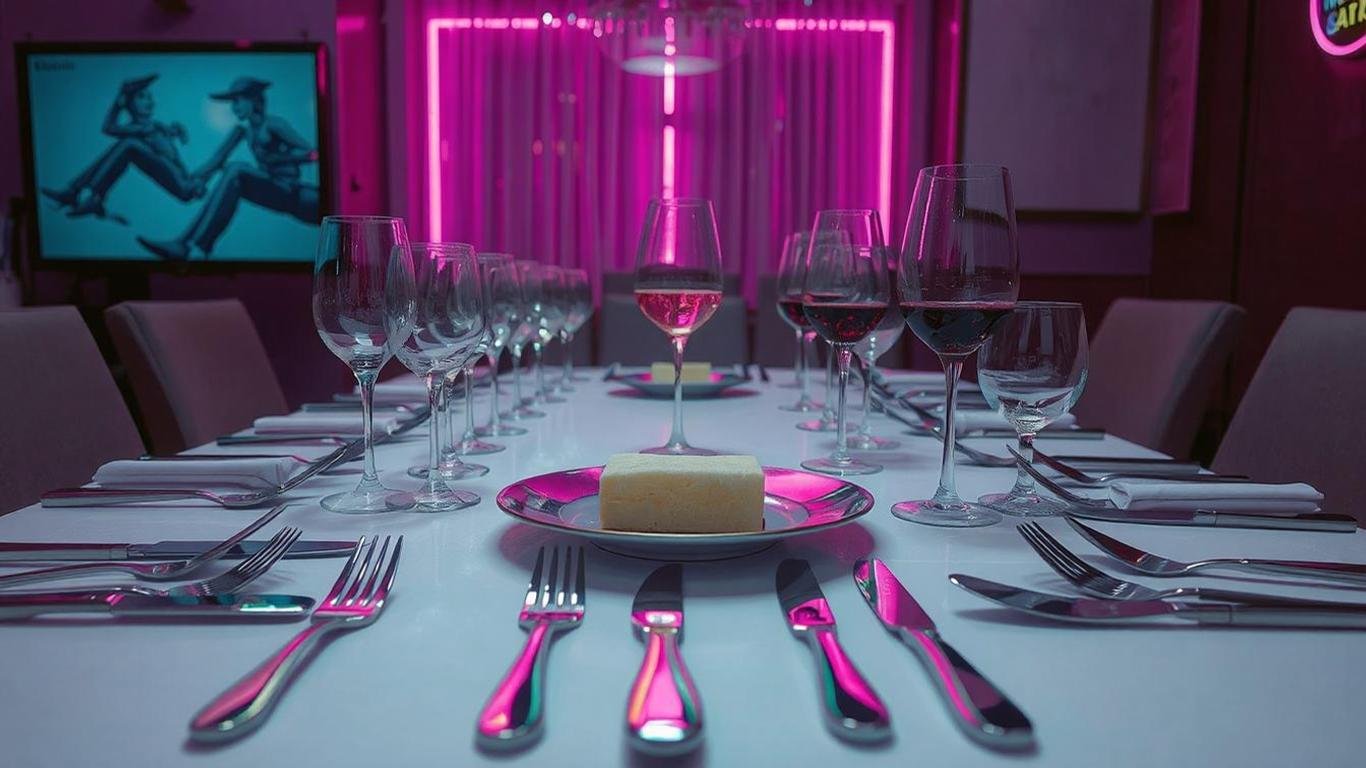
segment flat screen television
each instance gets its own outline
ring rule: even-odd
[[[155,264],[312,262],[320,219],[332,207],[325,48],[320,44],[97,44],[21,43],[16,45],[22,143],[36,257],[46,263],[136,262]]]

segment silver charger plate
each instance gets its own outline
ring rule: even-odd
[[[718,396],[727,389],[745,383],[750,379],[733,372],[711,372],[709,382],[682,382],[683,398],[702,398]],[[615,381],[625,384],[652,398],[673,399],[673,380],[663,381],[655,381],[649,372],[619,376]]]
[[[759,552],[788,537],[828,530],[853,522],[873,507],[873,494],[858,486],[832,476],[797,470],[765,466],[764,530],[740,533],[649,533],[601,529],[599,514],[599,480],[604,467],[598,466],[549,473],[524,479],[505,487],[497,496],[497,505],[507,514],[530,525],[585,537],[608,552],[649,559],[688,561],[721,559]]]

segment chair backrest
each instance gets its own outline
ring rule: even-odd
[[[789,368],[794,365],[796,349],[795,332],[779,315],[776,307],[777,295],[777,276],[772,274],[759,276],[755,313],[753,354],[755,362],[768,366]]]
[[[1315,308],[1295,308],[1289,312],[1265,353],[1237,409],[1212,463],[1214,471],[1245,474],[1263,482],[1309,482],[1325,494],[1325,511],[1351,514],[1366,524],[1366,472],[1362,472],[1359,447],[1366,428],[1366,412],[1360,397],[1366,386],[1366,312]]]
[[[0,364],[6,373],[0,377],[0,403],[4,403],[0,435],[0,514],[34,502],[43,491],[87,483],[98,466],[113,459],[137,457],[144,449],[135,425],[88,328],[74,307],[64,306],[0,311]]]
[[[231,299],[208,301],[123,302],[106,310],[106,319],[112,339],[127,373],[140,419],[153,451],[159,454],[174,453],[250,425],[259,416],[286,413],[287,403],[256,329],[240,300]]]
[[[1179,458],[1186,458],[1242,325],[1243,309],[1224,302],[1130,299],[1116,299],[1107,312],[1091,344],[1089,373],[1084,393],[1073,411],[1082,425],[1104,429],[1119,436]]]
[[[648,365],[656,362],[673,361],[673,352],[667,336],[642,315],[633,295],[604,295],[599,324],[599,364]],[[708,362],[718,366],[748,362],[747,315],[744,299],[734,296],[725,296],[712,318],[689,339],[685,354],[687,360]]]

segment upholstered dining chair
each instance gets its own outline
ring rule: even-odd
[[[1082,397],[1072,410],[1081,424],[1101,429],[1181,459],[1188,457],[1201,422],[1236,341],[1245,312],[1238,306],[1222,302],[1123,298],[1112,302],[1091,344],[1088,378]]]
[[[0,401],[4,417],[0,425],[0,514],[36,501],[41,493],[54,488],[84,484],[101,464],[114,459],[138,457],[144,449],[136,427],[87,326],[73,306],[0,311],[0,364],[6,372],[0,378]]]
[[[603,296],[599,326],[599,364],[649,365],[655,362],[673,361],[672,348],[665,333],[644,317],[632,294],[608,294]],[[737,296],[725,296],[712,318],[691,336],[686,349],[685,360],[707,362],[717,366],[741,364],[749,361],[747,314],[744,299]]]
[[[1269,345],[1233,417],[1211,465],[1215,472],[1244,474],[1265,482],[1308,482],[1325,494],[1325,511],[1350,514],[1366,525],[1366,473],[1361,469],[1361,443],[1366,431],[1366,408],[1362,404],[1362,393],[1366,391],[1366,312],[1302,307],[1291,310]]]
[[[256,417],[287,413],[287,403],[256,329],[240,300],[182,301],[124,302],[109,308],[104,315],[118,355],[126,369],[137,412],[154,453],[170,454],[249,426]]]

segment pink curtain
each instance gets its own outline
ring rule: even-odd
[[[420,47],[410,96],[426,120],[410,146],[413,231],[552,263],[585,267],[592,275],[632,269],[646,201],[661,194],[663,131],[670,124],[676,135],[675,195],[707,197],[715,202],[726,270],[740,275],[745,294],[753,301],[758,275],[774,270],[785,234],[809,226],[816,211],[830,207],[880,207],[883,54],[880,35],[858,30],[805,29],[807,19],[891,20],[896,30],[891,219],[883,222],[890,241],[899,242],[909,185],[927,153],[924,80],[918,71],[916,39],[927,39],[923,8],[901,2],[825,2],[813,9],[799,2],[755,3],[756,23],[741,57],[715,74],[678,78],[674,115],[664,115],[663,78],[627,74],[601,52],[591,32],[571,22],[587,5],[558,2],[493,2],[489,0],[421,0],[414,5],[413,42]],[[434,106],[440,126],[434,147],[426,130]],[[439,208],[431,211],[434,172],[439,180]],[[779,30],[767,20],[798,19]],[[547,12],[555,25],[539,23]]]

